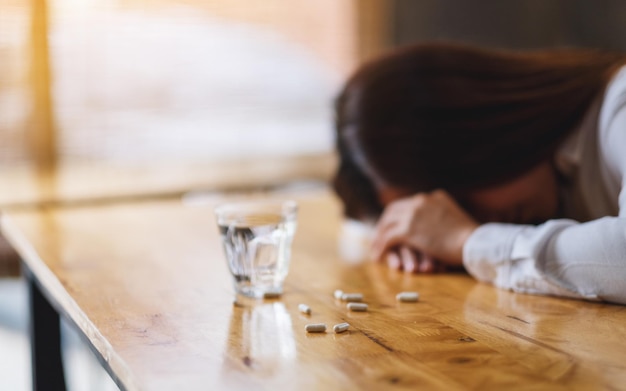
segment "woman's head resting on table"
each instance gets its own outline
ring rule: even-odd
[[[479,222],[496,221],[518,223],[536,223],[558,216],[558,175],[551,160],[559,145],[581,122],[591,104],[601,93],[614,71],[624,63],[624,55],[594,50],[569,49],[534,52],[497,51],[444,43],[431,43],[401,48],[365,64],[350,77],[336,101],[336,141],[341,163],[332,182],[348,217],[361,220],[375,220],[390,202],[413,194],[444,189]]]

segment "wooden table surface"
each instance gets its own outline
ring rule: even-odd
[[[337,250],[341,218],[337,201],[326,190],[299,195],[300,210],[291,266],[283,296],[277,300],[239,300],[236,304],[212,211],[213,201],[191,205],[172,200],[140,203],[13,211],[3,216],[2,227],[7,238],[15,245],[51,303],[87,337],[103,364],[124,390],[198,390],[217,389],[240,390],[302,390],[405,389],[452,390],[456,389],[499,390],[530,389],[571,390],[622,389],[626,383],[626,307],[555,298],[513,294],[484,285],[463,274],[423,276],[407,275],[370,262],[350,263],[341,260]],[[335,289],[363,293],[371,309],[365,313],[351,313],[332,296]],[[352,327],[344,334],[306,334],[305,324],[323,322],[331,326],[346,320]],[[396,303],[397,291],[419,290],[421,297],[419,303]],[[298,303],[306,303],[313,309],[310,317],[297,312]]]
[[[148,165],[129,162],[124,163],[107,161],[86,163],[61,162],[51,169],[43,170],[31,165],[21,165],[11,164],[0,167],[0,215],[3,211],[35,208],[43,205],[56,206],[84,204],[89,205],[117,202],[132,202],[150,199],[174,199],[190,193],[211,191],[225,193],[234,192],[246,192],[279,188],[294,182],[327,182],[334,170],[336,158],[332,152],[325,154],[287,156],[196,162],[153,162]],[[19,260],[0,234],[0,277],[19,275]]]

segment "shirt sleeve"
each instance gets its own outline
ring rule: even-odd
[[[500,288],[507,289],[523,293],[551,295],[579,298],[596,299],[595,295],[585,296],[579,293],[577,289],[568,289],[557,281],[553,281],[539,268],[541,257],[538,251],[545,246],[545,242],[554,237],[561,231],[576,223],[566,220],[556,220],[537,227],[533,226],[493,223],[485,224],[479,227],[470,237],[464,247],[464,266],[469,273],[480,281],[491,283]]]
[[[481,281],[492,283],[498,287],[524,293],[553,295],[607,301],[626,304],[626,219],[619,217],[606,217],[586,223],[580,223],[570,220],[553,220],[538,226],[530,226],[492,223],[479,227],[469,239],[464,248],[464,264],[469,273]]]
[[[620,214],[614,217],[606,217],[583,223],[570,220],[552,220],[538,226],[492,223],[482,225],[468,238],[463,250],[463,262],[468,272],[480,281],[491,283],[498,287],[524,293],[552,295],[605,301],[626,304],[626,188],[625,184],[626,161],[626,98],[623,92],[607,112],[604,107],[600,121],[599,142],[602,162],[611,173],[621,181],[619,200]]]

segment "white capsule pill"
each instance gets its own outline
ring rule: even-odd
[[[345,323],[342,323],[334,325],[333,329],[335,333],[341,333],[347,331],[350,325],[349,324],[344,322]]]
[[[334,296],[337,300],[341,299],[343,295],[343,291],[341,290],[335,290],[334,292]]]
[[[309,315],[311,314],[311,308],[305,304],[299,304],[298,308],[301,313]]]
[[[311,333],[322,333],[326,331],[326,324],[322,323],[317,323],[315,324],[307,324],[305,327],[305,331]]]
[[[419,293],[417,292],[401,292],[396,295],[396,300],[402,302],[417,302],[419,298]]]
[[[361,312],[369,310],[368,309],[368,305],[364,303],[359,303],[351,302],[347,304],[347,308],[351,311],[357,311]]]
[[[344,293],[341,297],[341,298],[343,301],[352,302],[359,302],[363,300],[363,295],[360,293]]]

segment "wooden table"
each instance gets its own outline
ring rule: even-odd
[[[296,196],[300,204],[299,224],[293,250],[292,264],[283,296],[279,300],[235,301],[212,211],[213,201],[188,206],[176,200],[111,205],[85,206],[9,212],[2,220],[3,232],[23,257],[35,299],[72,321],[122,390],[288,389],[309,390],[395,389],[566,390],[621,389],[626,383],[626,307],[546,297],[513,294],[484,285],[463,274],[424,276],[406,275],[374,263],[345,263],[337,253],[341,217],[337,201],[326,191]],[[371,310],[365,313],[350,313],[333,296],[334,289],[364,293]],[[347,320],[352,327],[344,334],[308,334],[303,331],[306,323],[323,322],[330,326]],[[396,292],[418,290],[422,296],[418,303],[396,303]],[[56,369],[41,359],[40,375],[54,380]],[[313,311],[309,317],[297,311],[298,303],[307,303]],[[51,340],[38,340],[40,354]],[[54,347],[46,354],[57,354]]]
[[[177,199],[194,192],[205,192],[210,191],[222,193],[264,191],[290,186],[295,182],[327,182],[334,172],[337,158],[333,152],[308,155],[282,156],[195,162],[189,161],[140,163],[107,161],[83,162],[61,161],[53,168],[42,169],[32,165],[9,164],[0,167],[0,215],[3,211],[27,209],[43,206],[71,206],[143,201],[149,199]],[[19,259],[0,234],[0,277],[19,275]]]

